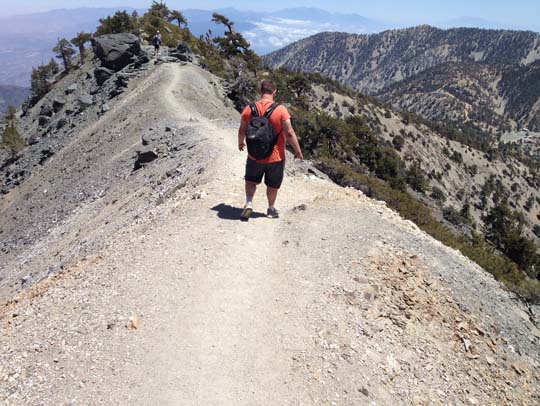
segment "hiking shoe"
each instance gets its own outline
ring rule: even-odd
[[[277,209],[273,208],[268,208],[267,212],[267,216],[268,218],[272,218],[274,219],[279,218],[279,211]]]
[[[253,208],[250,206],[245,206],[240,216],[241,220],[244,221],[248,221],[251,216],[253,212]]]

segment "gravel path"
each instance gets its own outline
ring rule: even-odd
[[[112,404],[123,405],[478,405],[491,404],[534,405],[540,403],[538,337],[524,310],[486,274],[463,257],[431,239],[383,205],[349,189],[343,189],[306,171],[307,166],[289,161],[288,175],[278,201],[283,214],[281,220],[266,219],[263,192],[255,198],[255,217],[246,224],[237,220],[243,199],[242,175],[245,156],[236,150],[237,115],[216,96],[212,76],[194,66],[164,65],[151,74],[166,84],[157,96],[139,95],[149,105],[158,106],[165,120],[198,141],[192,157],[205,165],[158,206],[149,208],[145,221],[136,222],[107,237],[105,247],[59,275],[50,277],[1,310],[0,401],[10,405]]]

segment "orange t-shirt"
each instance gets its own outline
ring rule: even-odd
[[[257,160],[258,163],[271,163],[284,161],[286,156],[285,152],[286,146],[286,139],[282,129],[282,122],[291,118],[289,113],[285,106],[279,105],[273,112],[270,117],[270,121],[278,137],[277,142],[272,152],[268,158]],[[274,102],[270,100],[261,100],[255,103],[260,116],[263,116],[267,110]],[[241,117],[243,122],[247,123],[251,120],[252,116],[251,110],[249,106],[247,106],[242,113]],[[253,159],[251,155],[249,159]]]

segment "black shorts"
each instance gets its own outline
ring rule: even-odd
[[[279,189],[282,183],[284,176],[285,161],[269,163],[258,163],[254,160],[248,158],[246,164],[245,181],[251,183],[260,184],[264,175],[265,185],[271,188]]]

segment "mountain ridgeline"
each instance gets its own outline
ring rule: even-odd
[[[30,98],[18,109],[9,109],[0,126],[0,372],[0,403],[12,405],[101,403],[123,405],[169,404],[242,405],[329,404],[539,405],[540,395],[540,254],[540,173],[508,152],[482,143],[465,133],[393,108],[321,75],[267,68],[229,18],[216,12],[211,18],[223,35],[194,37],[182,13],[156,1],[144,15],[119,11],[103,20],[95,33],[80,33],[75,40],[59,39],[55,52],[58,58],[33,70]],[[307,161],[287,159],[287,178],[278,198],[282,219],[270,219],[256,211],[248,222],[239,222],[244,196],[245,151],[238,151],[239,110],[258,97],[257,85],[268,76],[276,82],[278,102],[286,104]],[[158,29],[164,36],[159,56],[149,44]],[[254,206],[259,211],[266,202],[260,191]]]
[[[540,73],[540,35],[532,32],[462,28],[443,30],[428,26],[419,26],[414,28],[387,31],[379,34],[363,35],[340,33],[321,33],[292,44],[265,57],[265,62],[272,67],[281,67],[308,72],[318,72],[364,93],[374,95],[400,109],[404,109],[420,114],[429,119],[442,119],[460,123],[466,122],[476,128],[490,132],[526,127],[536,130],[540,129],[540,91],[538,77]]]
[[[41,180],[31,175],[51,162],[55,162],[80,128],[93,128],[87,120],[99,118],[114,107],[114,101],[124,93],[130,79],[143,74],[152,65],[150,56],[141,49],[135,33],[143,32],[143,39],[150,40],[158,28],[163,34],[164,53],[153,64],[188,62],[195,59],[199,65],[222,79],[228,100],[239,110],[257,97],[257,84],[263,78],[271,76],[277,83],[279,101],[288,105],[306,157],[338,184],[362,189],[367,195],[387,202],[390,207],[437,239],[460,251],[522,295],[532,300],[540,300],[538,241],[540,237],[540,176],[537,170],[516,158],[513,150],[504,154],[479,138],[406,113],[400,113],[333,80],[317,74],[306,74],[283,69],[267,69],[226,15],[214,14],[212,21],[226,29],[222,37],[203,36],[196,38],[191,34],[181,13],[169,11],[165,4],[154,2],[152,8],[142,16],[121,12],[102,20],[85,58],[70,60],[73,56],[67,40],[60,41],[71,54],[69,59],[59,52],[62,67],[53,61],[35,69],[32,80],[32,95],[17,114],[12,114],[5,121],[0,152],[0,194],[4,196],[6,220],[3,227],[5,261],[23,253],[49,224],[41,219],[54,218],[57,222],[77,207],[90,188],[74,176],[65,181],[67,185],[74,181],[85,189],[72,200],[61,199],[60,205],[38,204],[38,198],[24,198],[19,206],[8,198],[32,179]],[[143,165],[138,158],[155,160],[159,150],[142,151],[133,165],[137,170]],[[52,199],[52,188],[38,185],[44,191],[40,198]],[[21,289],[20,282],[10,280],[10,289]],[[112,176],[95,176],[100,180],[118,181]],[[110,48],[119,51],[103,52]]]

